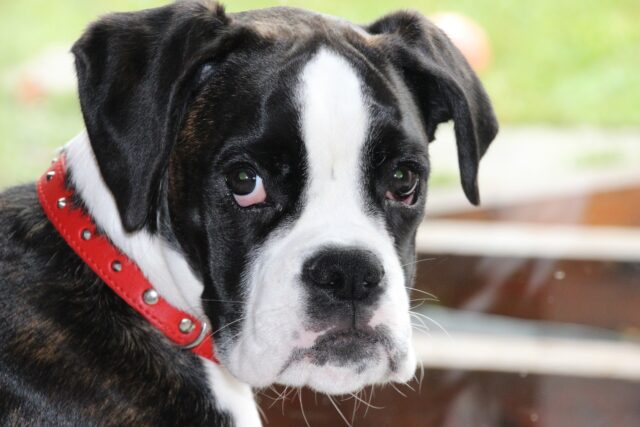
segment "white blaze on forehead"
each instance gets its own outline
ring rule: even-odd
[[[321,48],[317,54],[306,65],[301,76],[300,98],[302,135],[307,152],[309,184],[308,201],[312,202],[315,197],[326,197],[332,195],[339,198],[344,202],[353,202],[353,196],[358,199],[362,151],[366,139],[369,122],[369,114],[362,90],[362,82],[354,69],[345,58],[325,48]],[[342,191],[327,191],[327,185],[331,185]]]

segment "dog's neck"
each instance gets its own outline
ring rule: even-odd
[[[182,310],[201,318],[205,317],[201,302],[202,284],[193,273],[182,255],[168,245],[161,236],[151,234],[145,230],[129,233],[124,230],[113,196],[107,187],[100,172],[87,133],[82,132],[64,147],[71,182],[77,194],[100,230],[106,234],[113,243],[117,247],[136,263],[154,287],[169,303]],[[229,412],[238,426],[260,426],[260,420],[250,387],[239,382],[228,373],[226,369],[207,360],[202,359],[211,390],[221,410]]]
[[[145,230],[129,233],[124,230],[113,196],[107,187],[100,172],[86,132],[82,132],[64,147],[71,180],[77,194],[84,203],[95,223],[121,251],[137,264],[155,288],[166,300],[179,309],[200,317],[204,316],[200,298],[203,290],[203,285],[194,275],[183,256],[170,247],[160,236],[151,234]]]

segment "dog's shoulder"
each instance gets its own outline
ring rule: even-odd
[[[42,268],[47,265],[47,257],[63,243],[52,233],[52,229],[38,203],[35,185],[29,184],[8,189],[0,194],[0,308],[0,318],[15,310],[15,304],[7,304],[23,291],[29,291],[30,286],[37,285],[33,279],[42,275]]]
[[[39,207],[35,185],[33,184],[27,184],[10,188],[0,193],[0,262],[7,260],[10,255],[7,251],[25,249],[21,244],[29,241],[31,237],[36,237],[33,231],[40,230],[48,223],[43,212]]]
[[[10,316],[20,316],[24,307],[32,302],[32,298],[53,281],[58,280],[71,268],[77,267],[78,263],[70,250],[59,235],[55,233],[39,204],[34,183],[11,188],[0,194],[0,308],[0,318],[7,321]],[[4,332],[0,330],[0,338]]]
[[[0,194],[0,322],[3,326],[0,330],[0,425],[18,425],[28,420],[37,424],[60,423],[68,423],[74,421],[64,409],[45,396],[36,384],[24,375],[24,371],[16,369],[17,362],[29,359],[27,355],[15,350],[20,347],[27,351],[30,333],[21,336],[19,332],[27,329],[34,330],[25,326],[34,321],[34,308],[30,297],[38,293],[42,281],[37,278],[47,266],[46,257],[52,253],[46,246],[55,243],[44,214],[38,204],[35,185],[29,184],[10,188]]]

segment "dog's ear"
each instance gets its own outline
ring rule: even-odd
[[[114,196],[124,227],[128,232],[138,230],[147,224],[155,224],[155,211],[163,175],[167,168],[169,155],[178,133],[193,86],[198,84],[202,74],[210,73],[211,65],[204,63],[203,45],[208,45],[216,38],[228,23],[222,8],[216,5],[208,6],[195,3],[177,2],[169,6],[140,12],[111,14],[91,25],[73,47],[79,86],[79,97],[86,128],[103,178]]]
[[[480,204],[477,182],[479,161],[498,132],[498,124],[488,96],[472,69],[459,51],[442,31],[419,14],[412,12],[398,12],[382,18],[367,27],[369,33],[385,37],[385,49],[393,65],[399,70],[410,90],[421,113],[427,136],[432,142],[438,124],[453,119],[454,123],[462,185],[467,198],[475,205]]]

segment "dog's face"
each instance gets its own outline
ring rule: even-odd
[[[95,24],[75,46],[83,110],[88,131],[103,177],[114,195],[125,227],[132,232],[143,228],[162,236],[181,252],[204,285],[202,304],[214,327],[217,356],[238,379],[259,387],[277,383],[309,386],[328,393],[348,393],[368,384],[410,379],[415,369],[407,288],[412,284],[415,232],[423,214],[429,169],[427,148],[439,122],[455,119],[464,190],[473,202],[477,202],[476,177],[479,159],[498,130],[487,97],[468,65],[440,32],[415,14],[394,14],[366,27],[293,9],[276,9],[227,16],[218,8],[178,4],[143,13],[118,15]]]

